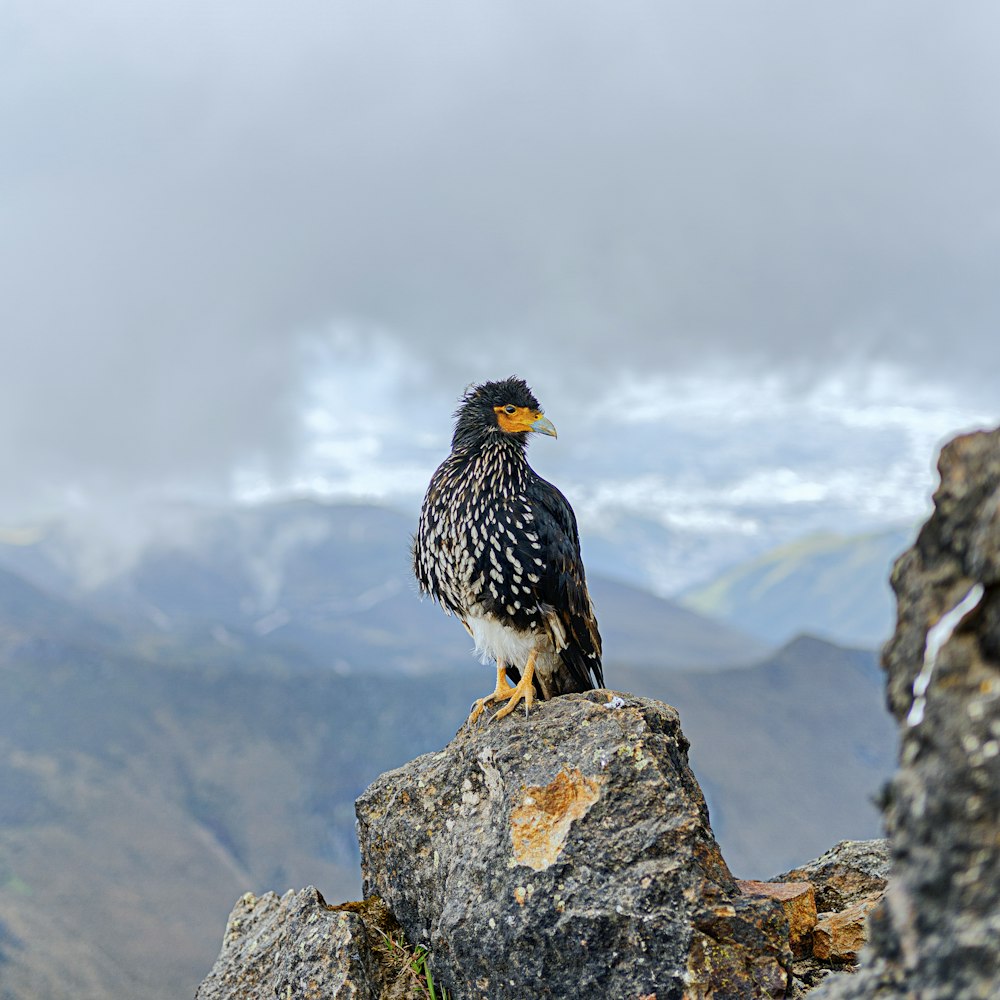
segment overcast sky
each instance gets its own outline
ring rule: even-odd
[[[275,487],[413,495],[447,447],[453,403],[468,381],[518,372],[531,382],[562,433],[555,450],[532,449],[596,511],[603,496],[632,497],[636,507],[727,511],[714,490],[746,499],[746,487],[800,504],[850,478],[860,519],[868,502],[889,522],[925,503],[934,441],[959,426],[1000,418],[1000,9],[994,2],[587,2],[308,0],[201,3],[190,0],[7,0],[0,8],[0,363],[0,514],[10,519],[137,495],[262,496]],[[888,465],[907,468],[891,497],[871,500]]]

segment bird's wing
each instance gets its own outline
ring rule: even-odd
[[[543,559],[543,565],[538,568],[539,582],[533,586],[540,605],[551,609],[548,613],[554,631],[562,630],[566,640],[561,655],[573,679],[575,689],[580,690],[603,686],[600,634],[586,583],[575,514],[561,490],[537,476],[527,494],[529,504],[536,510],[535,521],[539,549],[530,549],[531,555]]]

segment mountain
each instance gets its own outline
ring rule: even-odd
[[[71,634],[86,642],[110,641],[116,637],[116,631],[106,623],[99,621],[72,602],[46,592],[18,575],[0,567],[0,642],[15,644],[19,641],[34,640],[46,634]]]
[[[278,670],[269,663],[242,659],[220,646],[215,659],[193,663],[182,648],[159,661],[123,649],[79,644],[65,635],[2,643],[0,652],[0,996],[6,998],[162,998],[192,995],[218,947],[218,934],[232,901],[245,891],[318,883],[333,897],[357,896],[358,877],[353,828],[353,800],[377,774],[420,752],[433,749],[465,713],[478,687],[467,672],[456,678],[339,677],[329,672]]]
[[[733,532],[729,524],[714,525],[705,517],[697,524],[686,524],[682,527],[665,523],[661,518],[639,512],[624,505],[610,501],[602,502],[598,510],[586,510],[581,520],[588,570],[620,579],[663,596],[672,596],[707,576],[714,568],[727,566],[760,549],[756,539],[741,532]]]
[[[881,836],[880,817],[873,801],[895,766],[896,728],[884,705],[884,680],[874,652],[845,648],[802,635],[750,669],[674,673],[622,670],[614,685],[665,701],[678,708],[685,733],[691,742],[690,759],[710,807],[713,828],[733,871],[742,878],[766,878],[825,851],[831,841]]]
[[[716,618],[769,642],[782,643],[803,632],[819,635],[835,642],[877,648],[893,633],[895,604],[888,581],[895,558],[912,542],[913,529],[899,528],[850,538],[831,534],[816,535],[774,550],[736,566],[707,583],[683,592],[678,600],[693,611]]]
[[[476,669],[467,633],[429,601],[419,601],[410,566],[411,519],[395,511],[371,505],[295,501],[243,508],[174,510],[151,540],[115,568],[63,525],[52,525],[0,546],[1,563],[124,627],[183,637],[187,647],[211,652],[215,645],[264,653],[277,659],[345,673],[361,670],[415,673],[452,668]],[[765,653],[770,645],[731,627],[632,586],[593,573],[590,580],[610,668],[620,662],[686,668],[746,663]]]
[[[471,701],[492,686],[486,667],[423,674],[360,672],[345,675],[221,643],[192,650],[183,636],[166,634],[157,645],[79,615],[80,634],[66,617],[58,631],[46,629],[44,616],[18,626],[0,608],[0,996],[10,1000],[124,997],[147,1000],[190,995],[213,961],[227,912],[240,894],[316,884],[332,899],[356,897],[359,891],[353,801],[378,774],[444,744],[464,719]],[[756,666],[720,671],[617,667],[611,684],[678,704],[724,852],[739,875],[765,876],[815,854],[834,837],[866,837],[877,830],[870,797],[891,765],[893,738],[881,708],[881,686],[872,654],[841,650],[815,640],[801,640]]]

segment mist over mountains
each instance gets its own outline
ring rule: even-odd
[[[896,559],[912,541],[914,529],[902,528],[848,537],[828,533],[809,536],[788,545],[781,546],[724,571],[707,584],[684,591],[678,599],[687,607],[747,630],[750,634],[775,643],[783,643],[802,632],[870,648],[880,647],[890,636],[894,625],[895,601],[889,582],[889,571]]]
[[[158,505],[119,527],[119,536],[106,524],[90,532],[87,522],[67,518],[0,532],[0,563],[49,592],[68,598],[105,618],[202,641],[280,651],[339,671],[400,669],[415,672],[438,666],[464,664],[467,650],[463,632],[418,596],[409,565],[409,544],[415,517],[382,505],[298,500],[237,506]],[[695,533],[670,530],[657,520],[621,513],[580,528],[590,585],[600,616],[607,657],[627,663],[695,667],[743,663],[804,631],[846,644],[874,648],[891,632],[893,610],[887,575],[896,556],[905,546],[913,530],[901,527],[858,536],[814,534],[712,572],[718,557]],[[705,580],[670,599],[655,596],[665,564],[685,559],[687,575]],[[707,640],[702,614],[713,619],[715,640]],[[381,644],[384,658],[372,663],[371,649]]]
[[[160,534],[119,564],[99,561],[76,532],[59,522],[0,541],[0,562],[38,586],[82,606],[120,627],[183,640],[195,648],[218,646],[235,651],[253,650],[320,670],[412,673],[470,666],[471,641],[456,620],[449,620],[431,602],[419,600],[410,567],[409,546],[414,523],[406,515],[379,506],[300,501],[221,510],[175,507],[162,517]],[[746,662],[766,652],[768,644],[629,584],[594,573],[589,581],[600,618],[607,662],[664,667],[714,667]]]

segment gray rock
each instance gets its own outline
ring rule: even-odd
[[[854,971],[857,954],[867,939],[867,916],[881,899],[887,886],[890,864],[888,842],[885,838],[862,841],[842,841],[818,858],[773,878],[769,884],[780,886],[807,884],[812,887],[814,903],[811,926],[802,928],[801,943],[795,951],[790,998],[801,998],[836,970]]]
[[[893,876],[881,905],[869,916],[869,942],[856,977],[831,977],[811,995],[819,999],[914,997],[929,1000],[1000,997],[1000,621],[1000,429],[958,437],[943,449],[939,464],[941,484],[934,497],[935,509],[912,548],[898,560],[891,579],[899,607],[896,632],[883,651],[890,706],[901,728],[900,766],[885,795],[884,812],[891,845]]]
[[[379,900],[330,906],[313,886],[296,893],[290,891],[280,898],[272,891],[258,898],[249,892],[238,901],[227,923],[222,950],[211,972],[198,989],[195,1000],[339,1000],[394,1000],[422,996],[409,961],[411,956],[391,914]]]
[[[784,996],[791,962],[787,920],[776,900],[740,894],[715,842],[702,793],[688,765],[686,744],[675,709],[651,700],[596,691],[536,704],[528,720],[518,713],[498,723],[461,731],[443,751],[429,754],[379,778],[357,802],[365,895],[384,898],[411,941],[429,946],[435,979],[446,987],[452,1000],[523,998],[671,998]]]
[[[851,905],[873,896],[881,896],[886,888],[890,869],[889,841],[883,838],[860,841],[842,841],[818,858],[773,878],[772,882],[809,881],[815,887],[817,912],[839,912]]]

